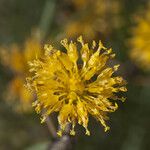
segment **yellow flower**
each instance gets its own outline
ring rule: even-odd
[[[71,0],[72,3],[78,8],[83,7],[87,4],[87,0]]]
[[[68,124],[72,124],[72,127],[69,133],[73,135],[75,134],[74,128],[77,123],[83,126],[86,130],[86,135],[91,135],[88,129],[89,115],[94,116],[104,127],[106,132],[109,128],[104,121],[108,119],[107,113],[115,111],[118,107],[116,101],[117,99],[124,100],[124,98],[120,98],[116,96],[116,93],[122,91],[126,91],[125,82],[122,77],[119,76],[113,77],[113,73],[118,69],[119,65],[115,65],[114,67],[108,67],[106,64],[110,58],[112,58],[116,55],[112,53],[112,49],[108,49],[103,46],[101,42],[97,45],[94,40],[90,48],[87,42],[85,44],[81,36],[77,39],[80,44],[73,42],[68,43],[67,39],[62,40],[61,43],[64,47],[63,51],[56,49],[50,45],[45,45],[45,58],[37,59],[29,63],[30,67],[30,72],[34,73],[32,76],[27,78],[27,85],[29,89],[36,92],[37,96],[37,100],[33,104],[33,105],[38,113],[42,113],[42,123],[52,112],[59,112],[58,121],[60,125],[60,129],[57,134],[62,135],[63,132]]]
[[[137,25],[133,28],[132,33],[132,37],[129,41],[129,43],[131,47],[130,55],[132,59],[136,62],[136,64],[144,70],[150,70],[150,5],[149,8],[141,17],[137,18]]]
[[[94,2],[91,0],[81,0],[83,1],[77,0],[72,0],[72,3],[78,8],[72,13],[73,19],[67,19],[69,20],[66,24],[64,28],[64,34],[68,37],[77,36],[82,34],[83,35],[87,38],[90,39],[92,39],[102,34],[102,35],[109,34],[111,33],[112,29],[118,27],[119,24],[120,26],[120,19],[119,15],[120,9],[120,2],[117,0],[114,1],[110,0],[95,0]],[[111,23],[111,28],[110,26]]]
[[[16,105],[15,109],[18,111],[25,111],[30,109],[28,108],[31,108],[32,101],[33,99],[33,95],[24,87],[25,79],[26,76],[29,75],[28,72],[28,66],[27,62],[31,60],[35,59],[35,57],[39,57],[42,53],[41,49],[41,45],[39,41],[38,40],[34,38],[29,38],[31,39],[27,39],[24,44],[24,47],[18,46],[17,44],[13,44],[10,48],[1,48],[1,61],[3,64],[5,66],[10,68],[14,75],[13,79],[12,79],[8,85],[8,89],[6,97],[6,101],[7,99],[8,103],[12,103],[11,102]],[[7,49],[10,49],[9,54]],[[15,101],[18,100],[19,98],[19,101]]]
[[[25,81],[23,77],[17,75],[8,85],[8,89],[6,97],[6,101],[14,107],[16,111],[22,112],[23,111],[29,111],[31,108],[32,101],[33,99],[33,95],[27,90],[25,86],[23,86],[25,83]],[[16,101],[16,99],[19,99],[19,101]],[[8,93],[9,90],[9,95]]]

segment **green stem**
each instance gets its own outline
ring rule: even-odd
[[[56,6],[56,1],[58,0],[47,0],[45,4],[43,12],[41,16],[41,20],[39,24],[39,30],[40,34],[39,32],[39,37],[37,37],[41,40],[40,41],[44,40],[47,34],[49,29],[50,29],[53,22],[53,19]]]

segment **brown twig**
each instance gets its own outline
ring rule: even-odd
[[[51,144],[50,145],[48,148],[48,150],[70,150],[71,148],[71,137],[70,139],[69,135],[63,135],[63,136],[59,138]]]
[[[70,150],[71,148],[71,137],[69,135],[70,130],[70,126],[69,124],[66,128],[64,136],[63,134],[62,137],[58,137],[56,134],[56,138],[54,135],[53,138],[54,136],[54,141],[51,143],[50,144],[48,148],[48,150]],[[49,129],[50,131],[50,133],[53,127],[49,124],[51,122],[48,122]]]
[[[53,138],[57,138],[56,128],[55,127],[53,123],[51,118],[49,117],[46,118],[46,123],[49,131]]]

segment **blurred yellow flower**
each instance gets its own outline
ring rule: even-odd
[[[27,62],[40,56],[42,52],[41,49],[40,43],[35,38],[31,38],[26,40],[24,44],[24,47],[19,46],[15,44],[8,48],[1,48],[1,61],[5,66],[10,68],[12,71],[14,75],[13,79],[10,82],[8,86],[8,89],[5,100],[6,99],[10,104],[11,102],[16,105],[15,109],[18,111],[25,111],[30,109],[32,105],[33,95],[24,87],[25,81],[26,76],[29,75],[28,72],[28,66]],[[8,52],[9,48],[11,50]],[[19,98],[19,102],[18,100]]]
[[[145,13],[140,17],[136,18],[137,24],[133,29],[132,32],[132,37],[129,41],[130,46],[131,48],[130,55],[132,59],[136,62],[138,66],[142,68],[144,70],[150,70],[150,7],[149,5],[149,9],[145,11]]]
[[[112,53],[112,49],[108,49],[104,47],[100,41],[98,46],[94,40],[90,48],[87,42],[85,44],[81,36],[76,40],[82,45],[79,45],[75,42],[68,43],[67,39],[62,40],[61,43],[65,49],[62,51],[56,49],[50,45],[45,45],[45,57],[29,62],[30,67],[30,71],[33,75],[27,78],[27,86],[31,91],[35,91],[37,95],[37,100],[33,104],[37,112],[42,114],[42,123],[52,112],[59,112],[58,121],[60,125],[60,129],[57,134],[61,136],[65,129],[68,124],[72,125],[70,132],[71,136],[75,134],[74,128],[77,123],[83,126],[86,130],[86,135],[91,135],[88,129],[89,115],[94,116],[104,127],[106,132],[109,128],[104,121],[108,119],[107,113],[114,112],[118,108],[116,100],[126,100],[122,97],[120,98],[115,95],[120,91],[124,92],[127,90],[125,86],[126,83],[121,76],[113,76],[114,72],[116,72],[119,66],[118,64],[113,67],[108,67],[106,64],[110,58],[114,58],[115,54]]]
[[[81,35],[81,34],[85,36],[85,37],[89,39],[93,39],[95,37],[99,34],[109,34],[112,30],[114,28],[118,27],[119,24],[121,24],[120,20],[119,13],[121,9],[120,2],[117,0],[114,1],[110,0],[95,0],[94,2],[91,0],[81,0],[83,1],[77,0],[72,0],[72,2],[75,6],[77,8],[75,12],[73,12],[73,15],[75,15],[71,21],[70,17],[69,20],[65,27],[64,32],[65,30],[65,35],[69,37]],[[110,25],[111,23],[111,27]]]
[[[70,0],[75,6],[76,7],[78,8],[86,6],[86,4],[90,1],[88,0]]]

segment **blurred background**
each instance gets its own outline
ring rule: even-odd
[[[35,55],[42,55],[44,43],[50,43],[54,45],[59,45],[59,41],[66,37],[70,39],[76,39],[79,35],[83,35],[84,39],[89,42],[95,39],[97,42],[100,38],[107,47],[112,47],[116,55],[115,63],[120,63],[121,65],[119,74],[123,76],[128,81],[128,91],[126,94],[127,100],[123,103],[119,102],[119,109],[114,113],[110,114],[110,119],[107,123],[112,127],[110,131],[105,133],[99,123],[90,117],[89,128],[91,131],[91,136],[88,137],[84,135],[83,129],[79,127],[76,135],[72,143],[72,150],[79,150],[146,150],[150,149],[150,74],[150,4],[149,0],[0,0],[0,150],[45,150],[48,146],[54,140],[50,134],[46,125],[40,123],[40,117],[35,112],[31,106],[33,96],[28,92],[24,86],[25,82],[25,78],[28,74],[28,67],[27,62],[35,58]],[[52,119],[56,125],[57,123],[55,115]]]

